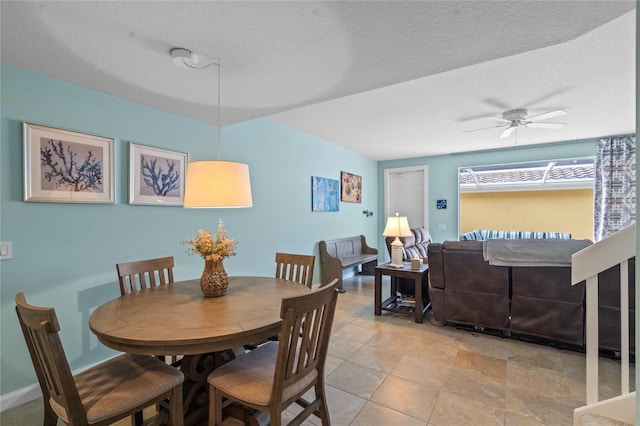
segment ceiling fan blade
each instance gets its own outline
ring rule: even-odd
[[[538,128],[555,129],[559,129],[565,126],[567,124],[565,123],[559,123],[539,122],[528,122],[524,124],[525,127]]]
[[[502,117],[492,116],[486,116],[482,118],[484,118],[489,119],[503,123],[508,124],[506,123],[510,123],[510,120],[508,120]]]
[[[500,139],[506,138],[510,136],[510,134],[518,127],[516,126],[510,126],[501,134]]]
[[[504,125],[500,125],[487,127],[475,129],[463,131],[462,133],[466,133],[473,132],[490,129],[497,128],[502,128],[506,126],[506,124]]]
[[[563,110],[553,110],[555,111],[551,111],[544,113],[528,117],[527,116],[527,121],[534,121],[545,120],[551,118],[552,118],[561,116],[569,114],[565,111]]]

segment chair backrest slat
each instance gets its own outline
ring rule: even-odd
[[[337,300],[339,283],[337,278],[327,285],[302,296],[287,297],[282,300],[281,313],[282,324],[279,336],[279,345],[274,380],[273,394],[281,397],[284,389],[302,378],[317,368],[319,376],[324,374],[324,367]]]
[[[294,281],[305,285],[310,288],[312,287],[313,273],[315,260],[315,256],[311,255],[307,255],[284,253],[276,253],[276,270],[275,277],[278,278]]]
[[[58,334],[60,329],[56,314],[53,308],[45,308],[28,305],[22,292],[17,294],[15,298],[17,314],[34,367],[43,393],[43,397],[52,400],[57,404],[65,409],[70,423],[79,425],[86,424],[86,412],[82,403]]]
[[[158,258],[146,260],[122,263],[116,264],[120,286],[120,290],[122,295],[159,285],[165,285],[173,282],[173,275],[174,259],[171,257]]]

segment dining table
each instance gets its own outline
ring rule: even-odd
[[[101,305],[90,315],[89,322],[90,329],[105,346],[119,351],[136,354],[182,356],[180,367],[185,376],[185,425],[197,425],[208,412],[207,376],[214,369],[232,359],[244,346],[277,336],[281,322],[280,314],[281,300],[285,297],[305,294],[312,290],[294,281],[269,277],[245,276],[229,276],[229,285],[226,293],[219,297],[204,297],[200,289],[199,279],[182,281],[150,288],[120,296]]]

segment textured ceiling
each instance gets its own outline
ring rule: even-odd
[[[635,1],[472,1],[369,2],[245,1],[18,2],[0,1],[2,62],[216,125],[216,69],[188,70],[174,66],[168,51],[177,46],[221,59],[221,124],[225,126],[265,116],[377,160],[392,159],[596,137],[635,132]],[[508,139],[498,139],[502,129],[463,133],[467,130],[495,125],[484,117],[516,108],[527,108],[531,115],[562,107],[570,114],[560,120],[568,124],[561,130],[523,128]]]

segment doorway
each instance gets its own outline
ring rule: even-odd
[[[389,169],[385,169],[384,180],[385,178],[385,217],[393,216],[396,212],[403,216],[407,216],[408,221],[410,228],[416,228],[423,227],[428,229],[428,211],[426,202],[428,199],[428,165],[421,166]]]

